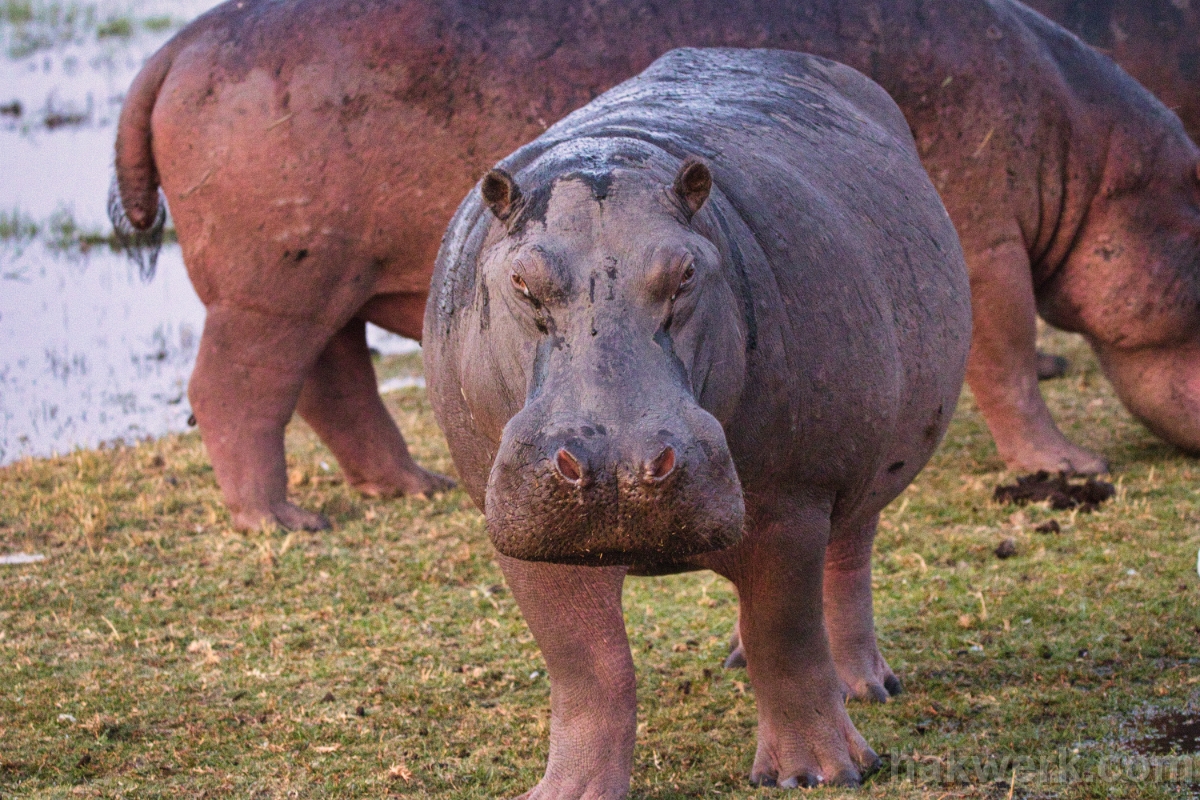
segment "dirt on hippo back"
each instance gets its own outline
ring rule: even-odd
[[[1050,507],[1055,510],[1077,509],[1083,513],[1089,513],[1097,509],[1100,504],[1115,496],[1115,487],[1110,483],[1090,477],[1081,483],[1072,483],[1064,472],[1052,477],[1047,471],[1040,471],[1034,474],[1018,477],[1016,484],[998,485],[993,492],[996,502],[1023,505],[1033,502],[1049,501]]]

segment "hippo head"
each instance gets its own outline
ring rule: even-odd
[[[1113,130],[1098,194],[1089,207],[1069,257],[1070,273],[1082,279],[1089,302],[1070,311],[1082,316],[1079,326],[1095,335],[1098,348],[1114,345],[1129,349],[1177,343],[1180,331],[1193,325],[1195,300],[1200,294],[1200,152],[1172,114],[1159,130],[1135,134],[1118,126]]]
[[[639,142],[631,153],[601,139],[574,143],[571,152],[588,151],[582,162],[569,154],[523,171],[523,183],[499,168],[487,173],[481,184],[482,199],[496,217],[478,263],[488,322],[474,360],[496,364],[510,357],[501,387],[480,398],[477,384],[463,393],[484,418],[507,391],[521,396],[524,405],[503,424],[498,451],[487,482],[485,507],[489,534],[498,551],[520,559],[596,565],[663,565],[737,543],[742,533],[744,509],[741,487],[722,427],[738,403],[744,382],[746,333],[740,301],[732,290],[720,251],[701,231],[713,180],[704,162],[649,155]]]

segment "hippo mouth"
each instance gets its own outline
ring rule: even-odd
[[[701,461],[705,468],[673,469],[661,476],[653,469],[615,470],[597,475],[574,473],[569,462],[564,467],[552,456],[520,468],[498,458],[490,476],[486,500],[487,531],[496,549],[505,555],[524,560],[595,566],[624,565],[650,569],[735,545],[741,539],[744,523],[744,499],[731,461],[727,464]],[[686,451],[677,460],[695,462]],[[664,472],[660,455],[657,472]]]

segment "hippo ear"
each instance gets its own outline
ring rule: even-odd
[[[521,196],[521,192],[514,178],[506,171],[500,168],[494,168],[485,175],[481,184],[481,194],[484,201],[496,217],[506,223],[518,206]]]
[[[708,198],[711,191],[713,181],[710,170],[705,162],[693,156],[689,156],[681,165],[673,184],[674,191],[683,204],[689,218],[701,209]]]

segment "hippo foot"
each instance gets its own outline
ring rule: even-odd
[[[1010,471],[1023,474],[1045,471],[1051,474],[1061,472],[1074,476],[1083,476],[1109,473],[1108,461],[1098,454],[1073,444],[1064,438],[1048,447],[1038,447],[1032,444],[1020,447],[1016,452],[1002,453],[1007,467]]]
[[[723,665],[725,669],[745,668],[747,665],[745,654],[740,641],[740,636],[738,627],[735,623],[735,627],[730,642],[730,652],[725,660]]]
[[[903,692],[902,684],[874,645],[869,648],[871,652],[861,656],[854,653],[847,654],[839,653],[835,644],[834,653],[835,666],[845,698],[882,703]]]
[[[352,483],[356,489],[366,497],[383,498],[403,496],[411,496],[429,499],[436,495],[453,489],[457,484],[453,479],[424,469],[415,465],[413,469],[399,476],[393,481],[386,483],[370,480]]]
[[[1036,355],[1037,375],[1039,381],[1051,380],[1063,377],[1069,368],[1070,362],[1064,357],[1038,351]]]
[[[256,511],[244,511],[236,513],[233,520],[235,527],[240,530],[258,530],[264,527],[272,528],[279,527],[288,530],[321,531],[331,528],[329,520],[321,514],[307,511],[291,503],[284,501],[270,505],[270,512]]]
[[[626,775],[611,781],[601,780],[585,782],[570,780],[552,780],[545,778],[529,791],[519,796],[516,800],[582,800],[582,798],[614,798],[625,798],[628,794],[629,777]]]
[[[788,789],[824,786],[858,787],[865,777],[880,767],[881,760],[853,726],[840,699],[836,699],[817,716],[813,725],[806,727],[794,723],[775,727],[760,716],[756,757],[749,780],[753,785]]]
[[[871,646],[871,652],[864,657],[853,655],[842,657],[835,656],[835,663],[844,698],[883,703],[903,692],[902,684],[875,646]],[[736,627],[730,643],[730,652],[723,664],[726,669],[745,668],[747,663]]]

